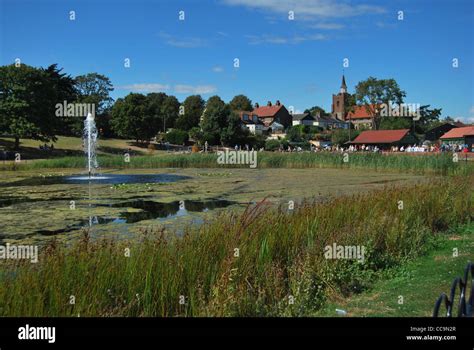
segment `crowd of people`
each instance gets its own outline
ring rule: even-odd
[[[469,152],[468,145],[456,144],[428,145],[425,144],[419,145],[393,146],[384,150],[377,145],[350,145],[345,147],[337,145],[327,145],[320,147],[312,145],[310,147],[310,152],[363,152],[372,153],[387,152],[396,153],[400,152],[405,153],[422,153],[453,152],[461,152],[465,153]],[[286,148],[280,147],[279,152],[301,152],[305,150],[299,146],[295,146],[293,147],[289,146]]]
[[[465,153],[469,152],[468,145],[466,144],[442,144],[440,148],[441,151],[444,152],[461,152]]]

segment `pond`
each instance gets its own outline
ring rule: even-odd
[[[115,234],[131,236],[146,225],[161,225],[175,230],[178,234],[183,232],[182,224],[201,225],[209,212],[238,204],[234,201],[211,197],[203,199],[193,197],[185,198],[181,195],[173,201],[173,195],[163,195],[162,187],[193,178],[191,176],[163,173],[157,174],[103,174],[90,178],[78,174],[30,176],[10,179],[0,182],[0,189],[5,196],[0,197],[0,212],[5,224],[0,232],[0,241],[43,241],[50,237],[65,238],[75,238],[85,227],[96,236]]]
[[[88,228],[92,237],[108,237],[116,235],[123,239],[139,237],[143,230],[163,228],[179,234],[186,231],[188,227],[195,227],[216,219],[224,211],[243,211],[248,204],[264,200],[277,206],[289,207],[287,203],[294,202],[296,209],[303,199],[320,200],[342,195],[350,195],[387,186],[397,186],[427,180],[423,177],[406,174],[386,174],[378,172],[332,169],[246,169],[165,168],[161,169],[108,169],[91,181],[77,169],[67,169],[20,171],[5,171],[0,178],[0,242],[43,242],[56,238],[60,240],[72,240],[80,237],[84,228]]]
[[[91,177],[78,174],[79,175],[63,176],[37,176],[23,179],[18,181],[2,183],[1,186],[41,186],[63,184],[83,184],[87,185],[90,181],[91,184],[125,184],[148,183],[166,183],[188,179],[190,177],[172,174],[103,174]]]

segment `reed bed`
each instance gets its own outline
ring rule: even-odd
[[[343,154],[320,152],[322,153],[288,153],[258,152],[258,167],[263,168],[315,168],[368,169],[385,171],[389,170],[407,172],[418,174],[456,175],[474,173],[474,162],[464,160],[460,157],[458,162],[453,161],[453,155],[448,153],[423,155],[397,154],[355,153],[349,153],[345,163]],[[126,163],[123,156],[99,156],[99,163],[102,168],[136,169],[141,168],[145,169],[164,168],[195,168],[246,167],[250,165],[226,165],[218,164],[216,154],[168,154],[164,155],[131,156],[130,161]],[[31,170],[49,168],[85,168],[85,162],[83,157],[65,157],[53,159],[32,161],[25,161],[21,163],[8,163],[0,164],[0,170]]]

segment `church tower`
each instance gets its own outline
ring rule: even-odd
[[[340,92],[336,95],[332,94],[332,116],[337,119],[344,121],[346,116],[345,115],[345,106],[347,101],[349,97],[349,95],[347,92],[347,87],[344,74],[343,73],[341,86],[340,88]]]

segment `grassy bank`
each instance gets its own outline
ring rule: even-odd
[[[57,141],[53,144],[55,149],[46,151],[38,148],[45,143],[37,140],[27,139],[21,139],[19,151],[23,159],[50,159],[67,156],[83,156],[84,152],[82,138],[77,137],[59,136],[58,137]],[[123,151],[129,149],[136,153],[143,154],[148,153],[146,144],[138,144],[131,140],[127,140],[101,137],[99,146],[97,152],[102,155],[115,155],[123,153]],[[14,145],[14,138],[0,137],[0,150],[4,149],[12,152],[16,152]],[[50,146],[51,142],[46,144]]]
[[[431,317],[435,301],[442,292],[449,294],[452,281],[457,277],[462,277],[468,261],[474,261],[474,221],[469,224],[455,228],[438,237],[432,250],[427,254],[383,274],[369,291],[347,298],[337,298],[327,303],[324,308],[315,314],[315,316],[336,316],[335,308],[346,310],[349,316],[364,317]],[[446,310],[441,308],[440,316]],[[454,251],[458,251],[458,255],[453,255]],[[459,298],[459,291],[456,296]]]
[[[104,240],[92,241],[87,237],[70,247],[52,245],[45,249],[38,263],[4,261],[0,263],[0,316],[114,316],[296,316],[311,315],[323,306],[331,295],[347,295],[364,290],[372,284],[374,274],[401,264],[423,253],[430,245],[434,234],[474,219],[474,178],[457,177],[409,187],[391,188],[360,195],[335,198],[325,203],[307,203],[290,213],[284,208],[277,209],[260,204],[240,214],[228,212],[199,228],[189,228],[183,238],[177,238],[171,233],[153,231],[143,232],[143,239],[139,242]],[[358,245],[366,248],[364,261],[324,258],[324,247],[334,243],[341,245]],[[75,296],[75,304],[70,304],[71,296]],[[403,201],[403,209],[399,209],[399,200]]]
[[[453,174],[465,174],[474,172],[474,162],[460,160],[454,163],[452,154],[421,155],[419,156],[399,154],[364,154],[356,153],[348,155],[348,161],[344,163],[343,154],[327,153],[283,153],[261,152],[258,156],[258,168],[365,168],[377,170],[390,170],[408,172],[419,174],[429,173],[442,175]],[[161,168],[165,167],[176,168],[193,168],[248,167],[248,165],[225,165],[217,164],[217,154],[167,154],[165,155],[133,156],[128,163],[124,161],[124,156],[99,156],[99,163],[102,168]],[[74,156],[46,160],[28,161],[21,163],[5,163],[0,165],[0,170],[28,170],[52,168],[84,168],[85,161],[83,156]]]

